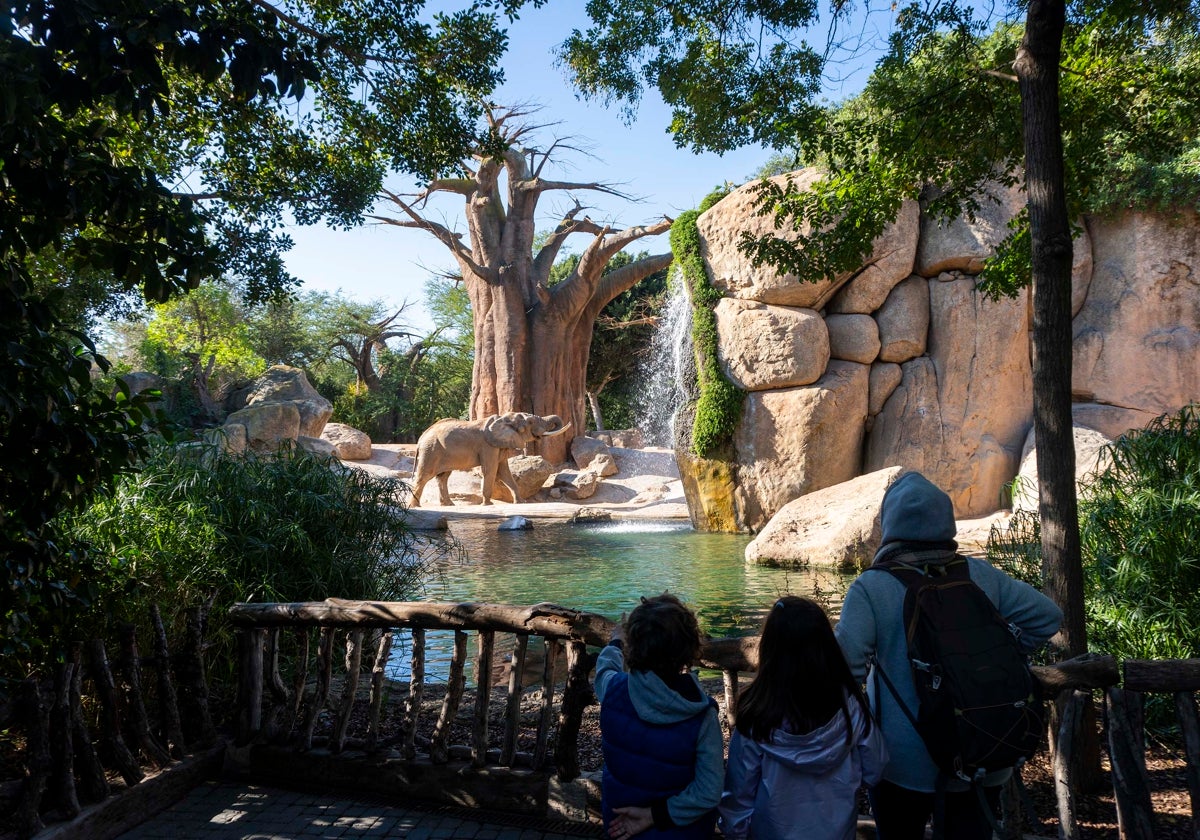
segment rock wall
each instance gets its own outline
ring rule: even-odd
[[[718,468],[705,462],[702,475],[688,476],[690,457],[679,458],[691,506],[724,513],[700,519],[715,528],[759,531],[791,500],[891,466],[921,470],[950,494],[959,518],[982,516],[1008,504],[1008,486],[1018,472],[1033,422],[1029,293],[995,302],[978,293],[975,278],[1024,200],[1020,189],[994,185],[973,222],[961,217],[943,225],[923,215],[917,202],[908,202],[878,240],[863,269],[813,284],[752,264],[736,250],[743,229],[759,235],[774,230],[771,218],[753,215],[752,184],[731,193],[698,219],[701,247],[711,284],[727,294],[715,310],[719,339],[718,358],[727,377],[747,392],[742,419],[726,462],[729,480],[711,481]],[[1084,219],[1075,245],[1073,277],[1075,423],[1111,438],[1200,397],[1200,219],[1188,212],[1172,218],[1136,213],[1110,219]],[[816,179],[816,172],[805,170],[789,175],[800,187]],[[718,498],[706,499],[705,486],[719,487]]]

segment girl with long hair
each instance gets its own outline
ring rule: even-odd
[[[731,840],[770,840],[801,837],[810,840],[853,840],[856,828],[859,786],[877,784],[887,757],[882,737],[873,723],[861,687],[852,676],[824,610],[812,600],[793,596],[779,598],[767,615],[760,639],[756,677],[739,698],[720,812],[723,835]]]

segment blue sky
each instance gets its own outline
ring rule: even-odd
[[[554,65],[552,51],[573,29],[587,26],[580,0],[556,0],[539,9],[528,9],[509,29],[509,49],[503,62],[506,81],[494,99],[499,104],[535,104],[542,108],[533,118],[536,123],[558,123],[544,130],[539,138],[548,143],[557,136],[570,136],[573,144],[589,150],[591,156],[569,152],[553,177],[580,182],[598,181],[616,185],[623,191],[643,199],[636,203],[597,193],[578,194],[590,217],[628,227],[691,209],[715,187],[727,182],[741,183],[769,158],[769,151],[756,147],[737,150],[723,155],[698,155],[676,147],[666,130],[671,115],[654,90],[646,92],[634,123],[626,126],[618,109],[578,100],[563,71]],[[291,228],[295,246],[286,259],[290,270],[303,281],[304,289],[338,290],[359,301],[378,299],[393,307],[410,301],[409,323],[415,326],[429,323],[420,304],[424,283],[436,272],[454,268],[447,251],[429,236],[419,231],[368,223],[351,231],[336,231],[320,226]],[[540,205],[539,229],[551,228],[572,203],[567,193],[546,194]],[[462,232],[461,198],[449,197],[433,211],[435,218]],[[641,241],[633,249],[660,253],[669,249],[665,235]],[[579,235],[573,249],[580,250],[588,238]],[[391,185],[412,190],[415,183]]]

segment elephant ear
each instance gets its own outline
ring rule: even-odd
[[[501,449],[523,449],[527,441],[527,437],[523,434],[511,415],[505,415],[493,415],[484,422],[483,431],[485,441],[491,446]]]

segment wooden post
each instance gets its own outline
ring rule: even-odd
[[[411,632],[411,646],[409,691],[404,710],[404,743],[403,754],[409,760],[415,757],[415,738],[416,728],[421,711],[424,683],[425,661],[425,632],[424,628],[412,627]]]
[[[392,631],[386,631],[380,638],[372,667],[368,729],[366,741],[366,747],[369,752],[377,749],[379,734],[379,723],[382,706],[386,676],[386,669],[392,645],[393,635]]]
[[[726,717],[731,728],[735,725],[737,703],[739,692],[739,678],[738,671],[730,669],[723,671],[724,696]]]
[[[104,769],[93,746],[90,734],[83,715],[82,704],[82,680],[83,670],[82,656],[83,642],[73,641],[68,647],[68,661],[72,666],[70,689],[70,722],[75,763],[79,779],[79,790],[88,802],[100,802],[109,796],[109,786]]]
[[[90,669],[100,702],[101,708],[99,725],[101,738],[127,785],[132,786],[141,781],[144,776],[123,739],[117,701],[116,691],[103,640],[93,638],[88,645],[89,651]]]
[[[334,640],[334,628],[322,627],[320,633],[317,658],[317,679],[313,694],[306,705],[300,736],[300,750],[307,751],[311,749],[314,730],[320,713],[327,702],[332,676],[332,652]]]
[[[544,638],[545,652],[543,667],[541,706],[533,760],[533,769],[540,769],[545,763],[548,751],[549,734],[553,720],[553,705],[555,689],[555,669],[558,656],[562,645],[556,639]]]
[[[217,734],[211,715],[204,657],[203,638],[206,621],[205,608],[194,607],[186,610],[186,630],[183,649],[180,656],[178,670],[181,686],[185,691],[186,698],[184,719],[194,727],[193,741],[206,748],[216,742]]]
[[[501,766],[512,766],[515,754],[520,726],[521,704],[523,689],[523,676],[529,640],[528,634],[517,634],[515,638],[516,644],[510,664],[505,725],[500,761]]]
[[[160,769],[169,766],[171,762],[170,756],[153,736],[141,689],[140,659],[136,638],[136,627],[132,624],[127,623],[120,625],[119,634],[121,651],[120,668],[124,678],[125,690],[125,708],[129,717],[129,723],[143,755]]]
[[[53,798],[69,819],[75,817],[81,810],[76,791],[74,772],[74,757],[71,720],[70,689],[75,667],[70,661],[66,661],[56,667],[53,688],[53,703],[50,709],[48,721],[52,767],[50,784]]]
[[[492,663],[495,635],[494,631],[480,631],[478,635],[478,650],[476,666],[477,689],[476,693],[471,760],[474,767],[485,766],[488,740],[489,717],[492,682]]]
[[[293,681],[291,702],[280,732],[279,739],[285,741],[290,738],[297,721],[300,717],[305,695],[305,688],[308,672],[311,643],[311,634],[308,628],[300,628],[296,630],[297,642],[297,661]]]
[[[430,755],[432,763],[441,764],[448,762],[448,747],[449,727],[456,715],[464,689],[464,668],[467,651],[467,633],[455,629],[454,648],[450,668],[449,681],[441,710],[431,740]]]
[[[19,693],[26,729],[27,774],[23,780],[14,820],[18,838],[31,838],[44,828],[40,816],[40,808],[52,767],[49,733],[50,713],[45,693],[36,679],[27,679],[21,685]]]
[[[587,675],[591,669],[591,661],[587,656],[585,642],[572,641],[567,644],[567,678],[560,712],[555,757],[556,772],[560,781],[571,781],[579,776],[578,747],[578,737],[584,709],[594,699]]]
[[[263,648],[266,630],[256,628],[237,631],[237,641],[239,652],[239,663],[237,689],[238,729],[237,739],[239,744],[247,744],[258,735],[262,727],[263,669]]]
[[[346,651],[344,663],[346,672],[339,709],[331,740],[330,748],[333,753],[339,753],[344,749],[347,732],[360,678],[364,630],[356,629],[349,632],[346,639]]]
[[[164,737],[174,756],[178,758],[183,758],[187,751],[178,704],[178,698],[171,673],[171,662],[167,637],[158,604],[150,607],[154,639],[155,663],[161,725]]]
[[[1200,774],[1200,721],[1193,691],[1179,691],[1174,694],[1175,704],[1183,741],[1186,763],[1186,775],[1193,816],[1193,837],[1200,840]]]
[[[1107,691],[1109,750],[1117,809],[1119,833],[1122,840],[1148,840],[1153,837],[1152,808],[1144,753],[1137,750],[1138,739],[1132,731],[1126,704],[1125,690],[1111,686]]]
[[[291,698],[280,672],[280,651],[281,633],[280,628],[273,628],[266,633],[264,670],[265,688],[269,694],[270,701],[262,727],[262,738],[267,741],[273,741],[277,739],[291,704]]]
[[[1057,705],[1063,710],[1053,755],[1053,770],[1059,820],[1059,840],[1077,840],[1080,836],[1077,816],[1078,812],[1075,788],[1072,777],[1072,770],[1081,735],[1081,719],[1083,715],[1083,706],[1090,698],[1086,692],[1073,691]]]

